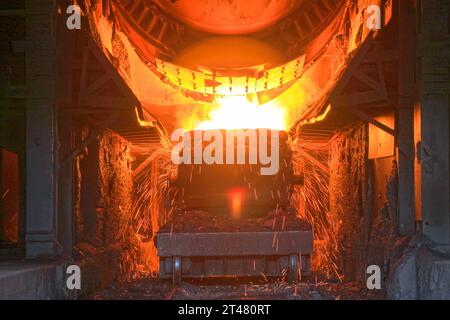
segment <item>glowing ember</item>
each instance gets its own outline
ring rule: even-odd
[[[233,219],[238,219],[241,217],[242,211],[242,207],[245,196],[245,189],[239,188],[235,188],[228,191],[228,194],[230,214]]]

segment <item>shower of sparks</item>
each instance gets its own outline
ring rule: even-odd
[[[159,272],[159,262],[153,239],[160,226],[170,219],[174,211],[177,193],[168,183],[171,170],[174,168],[170,158],[171,147],[158,147],[153,150],[150,156],[154,159],[134,177],[134,187],[132,211],[134,214],[130,223],[133,229],[135,236],[135,241],[129,245],[132,249],[126,258],[126,266],[127,280],[145,277],[153,276]]]
[[[333,221],[329,208],[329,171],[325,170],[328,166],[328,149],[308,150],[315,157],[317,161],[323,164],[319,166],[318,163],[314,163],[309,159],[302,156],[303,152],[299,152],[299,148],[307,148],[307,144],[291,144],[293,155],[292,159],[294,170],[298,170],[303,167],[304,177],[304,186],[294,186],[293,200],[294,206],[299,216],[307,220],[313,227],[315,237],[314,244],[314,254],[312,257],[312,271],[322,274],[328,278],[335,278],[342,279],[342,276],[337,265],[338,257],[337,259],[338,246],[336,234],[336,227],[339,221]]]
[[[134,201],[133,210],[134,214],[132,224],[135,230],[136,238],[138,243],[135,255],[129,257],[128,262],[135,265],[129,269],[134,270],[134,278],[156,274],[158,271],[159,265],[156,249],[152,240],[161,225],[170,220],[176,206],[177,192],[174,188],[169,187],[169,178],[173,165],[170,159],[170,147],[160,147],[152,152],[153,159],[135,178]],[[337,239],[335,234],[338,221],[333,221],[329,212],[329,193],[328,189],[329,173],[327,169],[328,155],[328,149],[308,150],[321,165],[313,162],[308,158],[302,156],[302,152],[298,152],[298,148],[308,149],[306,144],[292,144],[291,148],[293,152],[292,163],[295,171],[302,167],[305,174],[303,186],[294,186],[292,200],[297,213],[302,218],[306,220],[313,226],[315,237],[315,253],[312,257],[312,270],[329,278],[342,278],[337,265]],[[272,246],[278,250],[278,239],[275,231]],[[280,196],[280,189],[271,193],[271,197]],[[249,185],[249,190],[258,191],[247,181]],[[180,190],[181,194],[185,190]],[[282,224],[284,230],[284,220]]]

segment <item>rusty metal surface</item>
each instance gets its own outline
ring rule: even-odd
[[[368,131],[369,144],[368,159],[375,159],[394,156],[395,148],[395,137],[377,126],[369,122]],[[394,112],[388,112],[375,117],[373,118],[380,123],[390,128],[395,132],[395,117]]]
[[[257,232],[235,232],[201,233],[158,233],[156,241],[158,252],[158,256],[165,257],[177,255],[182,257],[193,256],[234,256],[257,255],[288,255],[292,253],[311,253],[313,250],[313,234],[311,229],[306,231]]]

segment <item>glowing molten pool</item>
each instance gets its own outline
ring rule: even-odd
[[[284,109],[271,102],[261,105],[250,101],[244,96],[229,96],[218,99],[216,104],[210,108],[204,120],[191,119],[191,127],[187,129],[207,130],[216,129],[225,129],[229,130],[240,129],[255,129],[260,128],[281,130],[285,130],[287,126],[286,119],[286,113]]]

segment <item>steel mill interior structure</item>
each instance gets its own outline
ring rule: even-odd
[[[204,290],[204,278],[221,285],[230,277],[242,285],[261,281],[267,286],[276,283],[300,299],[332,298],[450,299],[449,120],[450,94],[450,1],[439,0],[249,0],[3,0],[0,7],[0,299],[53,299],[108,298],[107,288],[146,283],[148,297],[163,299],[202,287],[202,298],[218,297]],[[254,128],[259,146],[252,150],[250,136],[242,149],[263,152],[267,147],[280,156],[275,175],[260,174],[267,166],[260,156],[254,163],[173,163],[177,129],[193,137],[193,147],[181,154],[195,156],[194,146],[205,147],[205,136],[217,132],[224,135]],[[81,288],[67,286],[67,267],[75,265],[81,270]],[[370,289],[365,286],[374,266],[380,270],[380,288]],[[214,153],[240,152],[234,144],[216,147]],[[183,287],[187,281],[190,286],[166,295],[161,288]]]

